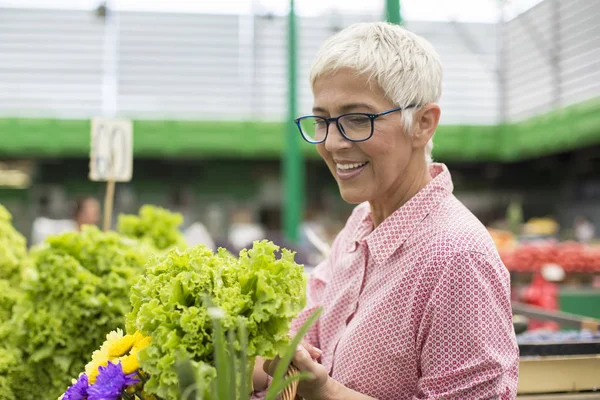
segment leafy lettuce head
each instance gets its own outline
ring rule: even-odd
[[[169,252],[166,257],[154,260],[131,290],[130,298],[132,310],[127,319],[127,331],[139,330],[143,334],[152,337],[152,343],[139,353],[141,368],[152,377],[145,385],[145,390],[167,399],[176,399],[179,395],[176,365],[178,360],[188,358],[199,364],[205,363],[209,367],[213,360],[213,330],[208,304],[214,305],[223,311],[221,321],[225,329],[231,328],[238,324],[245,324],[248,334],[248,357],[258,356],[272,357],[281,352],[288,342],[288,333],[291,321],[305,305],[305,280],[303,267],[294,262],[294,253],[284,249],[278,258],[279,247],[268,241],[259,241],[249,250],[243,250],[238,259],[221,249],[216,254],[204,246],[195,246],[182,252],[176,249]],[[206,377],[215,375],[207,372]]]

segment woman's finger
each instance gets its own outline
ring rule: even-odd
[[[312,357],[308,350],[303,346],[299,345],[294,355],[292,362],[300,371],[305,371],[309,372],[313,370],[316,364],[315,360]]]
[[[314,360],[316,360],[320,358],[322,354],[322,351],[308,342],[302,339],[301,343],[309,352],[311,356]],[[291,333],[289,333],[288,336],[290,340],[294,338],[293,337]]]
[[[263,364],[263,368],[264,372],[268,374],[269,376],[273,376],[275,370],[279,361],[279,357],[277,357],[273,360],[265,360]]]
[[[302,346],[308,351],[310,355],[313,360],[316,360],[320,358],[322,354],[322,351],[309,343],[305,341],[302,341]]]
[[[316,361],[321,355],[322,351],[305,342],[301,342],[303,343],[297,346],[292,362],[299,370],[309,371],[313,368]],[[272,360],[264,360],[262,367],[265,373],[272,377],[280,360],[279,356]]]

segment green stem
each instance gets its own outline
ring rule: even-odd
[[[123,391],[122,393],[122,397],[126,400],[135,400],[135,398],[132,398],[130,395]]]

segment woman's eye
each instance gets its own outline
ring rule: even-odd
[[[345,121],[354,125],[361,125],[370,123],[370,121],[368,117],[362,116],[350,116],[346,118]]]

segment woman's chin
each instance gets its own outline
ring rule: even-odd
[[[350,204],[360,204],[368,200],[368,198],[363,191],[358,191],[352,187],[352,189],[348,188],[339,187],[341,196],[344,201]]]

